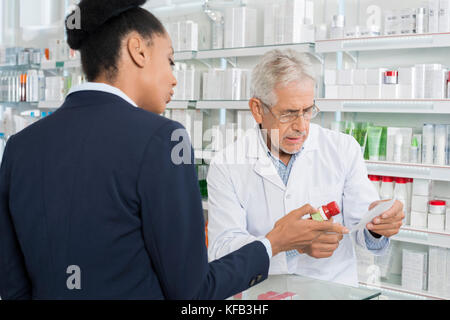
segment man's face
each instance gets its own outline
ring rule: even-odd
[[[310,121],[301,116],[296,120],[286,123],[281,123],[277,118],[284,115],[300,112],[309,108],[314,105],[314,82],[308,80],[300,83],[296,82],[292,82],[288,86],[282,87],[277,87],[274,91],[278,98],[277,104],[271,108],[272,113],[267,110],[267,107],[263,107],[264,114],[261,125],[263,129],[267,129],[268,139],[268,146],[273,153],[278,152],[292,155],[300,151],[309,134]]]

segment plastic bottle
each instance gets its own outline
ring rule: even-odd
[[[407,201],[407,205],[406,210],[405,210],[409,217],[409,223],[410,221],[411,210],[412,202],[412,192],[413,182],[414,182],[413,178],[408,178],[407,183],[407,196],[408,194]]]
[[[413,163],[419,163],[419,148],[418,144],[417,137],[413,137],[410,149],[410,162]]]
[[[392,177],[382,177],[382,182],[380,192],[380,197],[383,201],[384,200],[392,199],[394,195],[394,178]]]
[[[371,175],[369,175],[369,179],[375,187],[376,190],[379,195],[380,193],[382,178],[381,176]]]
[[[394,155],[394,162],[402,162],[402,155],[403,137],[400,133],[395,136]]]
[[[405,178],[395,178],[395,182],[394,197],[398,200],[403,204],[404,211],[407,211],[407,200],[408,198],[407,183],[409,179]],[[409,225],[409,223],[408,214],[405,214],[405,218],[403,220],[404,224]]]
[[[341,213],[338,205],[337,202],[332,202],[328,204],[327,205],[321,206],[317,212],[310,215],[309,219],[311,219],[317,221],[327,221],[333,217]]]

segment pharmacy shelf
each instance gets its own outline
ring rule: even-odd
[[[435,246],[450,249],[450,235],[443,231],[434,231],[430,230],[424,231],[418,231],[417,229],[409,227],[402,227],[399,233],[391,238],[391,239],[396,241],[412,243],[424,245],[429,246]]]
[[[81,60],[69,60],[67,61],[42,61],[41,63],[41,67],[39,67],[43,70],[49,70],[63,68],[80,68],[81,66]]]
[[[242,57],[261,56],[270,51],[274,49],[292,49],[298,52],[314,54],[315,52],[313,43],[301,43],[297,44],[286,44],[263,46],[248,47],[236,48],[218,49],[208,50],[204,50],[198,51],[195,58],[198,59],[214,59],[221,58]]]
[[[373,113],[392,113],[425,114],[450,114],[450,100],[425,99],[405,100],[393,100],[377,99],[373,100],[361,99],[317,99],[316,104],[322,112],[350,112]]]
[[[196,102],[195,101],[179,100],[173,100],[175,101],[171,101],[167,106],[168,109],[187,109],[190,107],[195,107]]]
[[[184,51],[180,52],[175,52],[174,55],[174,60],[176,61],[180,61],[191,60],[195,59],[196,55],[196,51]]]
[[[403,286],[384,282],[380,282],[379,285],[364,283],[366,282],[359,282],[360,284],[370,288],[379,289],[384,290],[382,289],[398,292],[404,294],[406,294],[418,296],[430,299],[442,300],[446,300],[450,298],[442,296],[441,296],[430,293],[426,291],[421,290],[419,291],[406,289],[402,287]]]
[[[431,34],[418,34],[404,35],[382,36],[376,37],[354,38],[343,39],[321,40],[316,40],[316,53],[324,53],[348,51],[362,51],[385,50],[416,49],[414,48],[429,48],[450,47],[450,33],[435,33]]]
[[[204,160],[208,163],[210,163],[214,157],[217,151],[207,150],[196,150],[194,151],[195,159],[200,159]]]
[[[407,231],[424,233],[442,235],[442,236],[446,236],[448,237],[448,241],[450,241],[450,231],[444,230],[446,231],[429,229],[424,228],[420,228],[408,226],[404,226],[400,229]]]
[[[248,100],[204,100],[200,101],[197,101],[196,108],[199,109],[221,109],[242,110],[249,110]]]
[[[38,104],[38,108],[41,109],[57,109],[65,102],[63,101],[40,101]]]
[[[400,163],[380,161],[366,161],[367,170],[369,174],[374,175],[386,176],[401,177],[417,179],[422,179],[442,181],[450,181],[450,166],[427,165],[423,164],[405,163]]]
[[[0,71],[9,71],[22,70],[39,69],[40,67],[40,65],[36,64],[26,64],[24,65],[0,65]]]

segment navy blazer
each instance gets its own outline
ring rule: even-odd
[[[202,206],[194,164],[179,164],[172,162],[172,155],[177,153],[193,161],[192,149],[185,129],[178,123],[133,106],[118,96],[101,91],[81,91],[69,95],[62,107],[50,116],[39,121],[8,139],[0,172],[0,296],[4,299],[224,299],[266,279],[269,266],[269,258],[263,243],[256,241],[221,259],[208,263]],[[179,139],[172,132],[180,128],[184,139]],[[71,266],[79,268],[75,273]]]

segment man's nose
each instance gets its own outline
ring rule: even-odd
[[[306,121],[303,115],[300,115],[292,124],[292,129],[301,132],[306,132],[308,125],[308,121]]]

